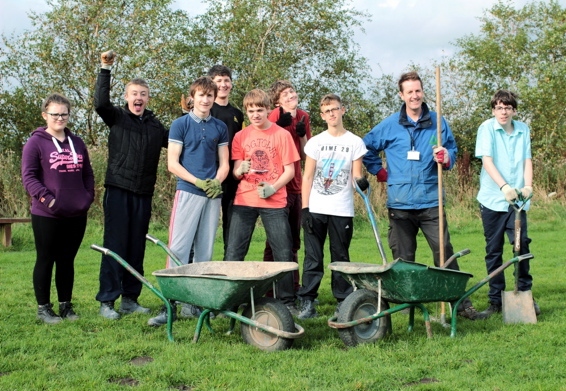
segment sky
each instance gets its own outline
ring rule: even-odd
[[[472,34],[478,34],[480,26],[479,17],[483,16],[485,11],[497,3],[497,0],[351,0],[353,8],[367,12],[371,17],[371,21],[364,23],[365,34],[356,30],[354,39],[360,46],[360,54],[367,58],[372,69],[372,74],[377,77],[385,73],[398,76],[413,62],[424,66],[453,55],[457,48],[453,45],[457,39]],[[43,12],[48,10],[45,0],[0,0],[0,30],[3,34],[16,33],[31,28],[26,12],[32,10]],[[206,4],[199,0],[175,0],[175,7],[185,9],[192,17],[206,11]],[[533,0],[508,0],[518,8]],[[559,4],[566,8],[566,0],[559,0]]]

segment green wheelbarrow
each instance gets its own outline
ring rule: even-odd
[[[147,239],[164,249],[178,267],[160,270],[151,273],[156,277],[161,291],[156,288],[117,254],[108,249],[92,244],[91,248],[113,258],[118,262],[163,301],[167,309],[167,332],[169,341],[173,341],[172,326],[172,300],[199,306],[204,309],[198,319],[193,341],[197,343],[204,324],[213,333],[209,315],[211,311],[216,311],[230,318],[229,335],[233,332],[236,320],[241,321],[241,333],[245,342],[266,351],[284,350],[292,346],[293,340],[304,335],[304,329],[295,323],[290,312],[284,304],[275,298],[261,297],[270,289],[274,288],[274,283],[287,273],[298,269],[298,265],[293,262],[256,262],[252,261],[240,262],[202,262],[183,265],[165,244],[151,235],[146,235]],[[234,311],[241,305],[246,305],[241,315]]]
[[[451,327],[451,337],[456,337],[457,319],[457,311],[459,304],[508,267],[521,261],[534,258],[531,254],[516,256],[502,265],[467,291],[467,283],[473,275],[462,271],[447,269],[448,265],[456,259],[471,252],[467,249],[456,253],[446,261],[443,267],[430,267],[426,265],[399,259],[389,263],[387,262],[369,199],[370,187],[368,186],[366,195],[355,182],[355,189],[363,198],[382,260],[382,264],[334,262],[328,268],[339,273],[352,284],[354,290],[342,303],[337,315],[328,320],[328,325],[338,330],[340,337],[347,346],[355,346],[359,344],[373,342],[383,337],[392,330],[390,315],[406,309],[410,309],[409,331],[413,331],[415,306],[422,311],[428,338],[432,336],[429,313],[423,303],[440,302],[452,302]],[[399,304],[390,309],[389,303]]]

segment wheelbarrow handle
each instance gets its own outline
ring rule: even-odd
[[[110,250],[104,247],[96,245],[97,244],[91,244],[90,248],[101,253],[105,255],[109,255],[108,254]]]
[[[146,239],[154,243],[154,244],[158,244],[159,241],[160,240],[155,237],[149,234],[146,234]]]
[[[182,266],[183,264],[175,254],[168,248],[166,244],[157,238],[149,234],[146,234],[146,239],[157,245],[163,249],[168,255],[172,262],[177,266]]]
[[[518,260],[518,262],[520,262],[524,260],[529,260],[534,258],[534,255],[530,253],[526,254],[517,256]]]
[[[460,251],[454,254],[444,263],[442,267],[445,268],[446,268],[456,259],[462,256],[466,255],[470,253],[470,249],[466,249],[468,248],[465,249]]]

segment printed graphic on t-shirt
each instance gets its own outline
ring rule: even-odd
[[[313,187],[319,194],[328,195],[338,194],[348,183],[350,171],[350,167],[345,168],[346,160],[328,159],[323,159],[317,167],[313,183]]]
[[[248,175],[248,181],[257,184],[264,181],[271,183],[275,182],[281,174],[273,160],[277,152],[271,145],[270,141],[265,139],[255,139],[245,146],[246,150],[246,156],[249,156],[250,162],[250,171]]]
[[[82,154],[77,154],[77,165],[73,161],[73,154],[70,149],[64,148],[60,154],[58,151],[53,151],[50,155],[49,163],[51,164],[50,169],[57,170],[62,173],[67,172],[80,172],[83,165],[83,158]]]

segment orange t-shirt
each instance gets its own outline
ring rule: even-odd
[[[260,198],[257,192],[257,185],[261,182],[266,182],[272,184],[283,174],[285,165],[292,164],[300,159],[292,138],[289,132],[273,123],[268,129],[261,131],[256,129],[251,125],[236,133],[232,145],[232,160],[251,160],[250,171],[243,176],[238,186],[234,202],[235,205],[263,208],[284,208],[287,203],[287,196],[286,187],[284,186],[271,196],[265,199]]]

